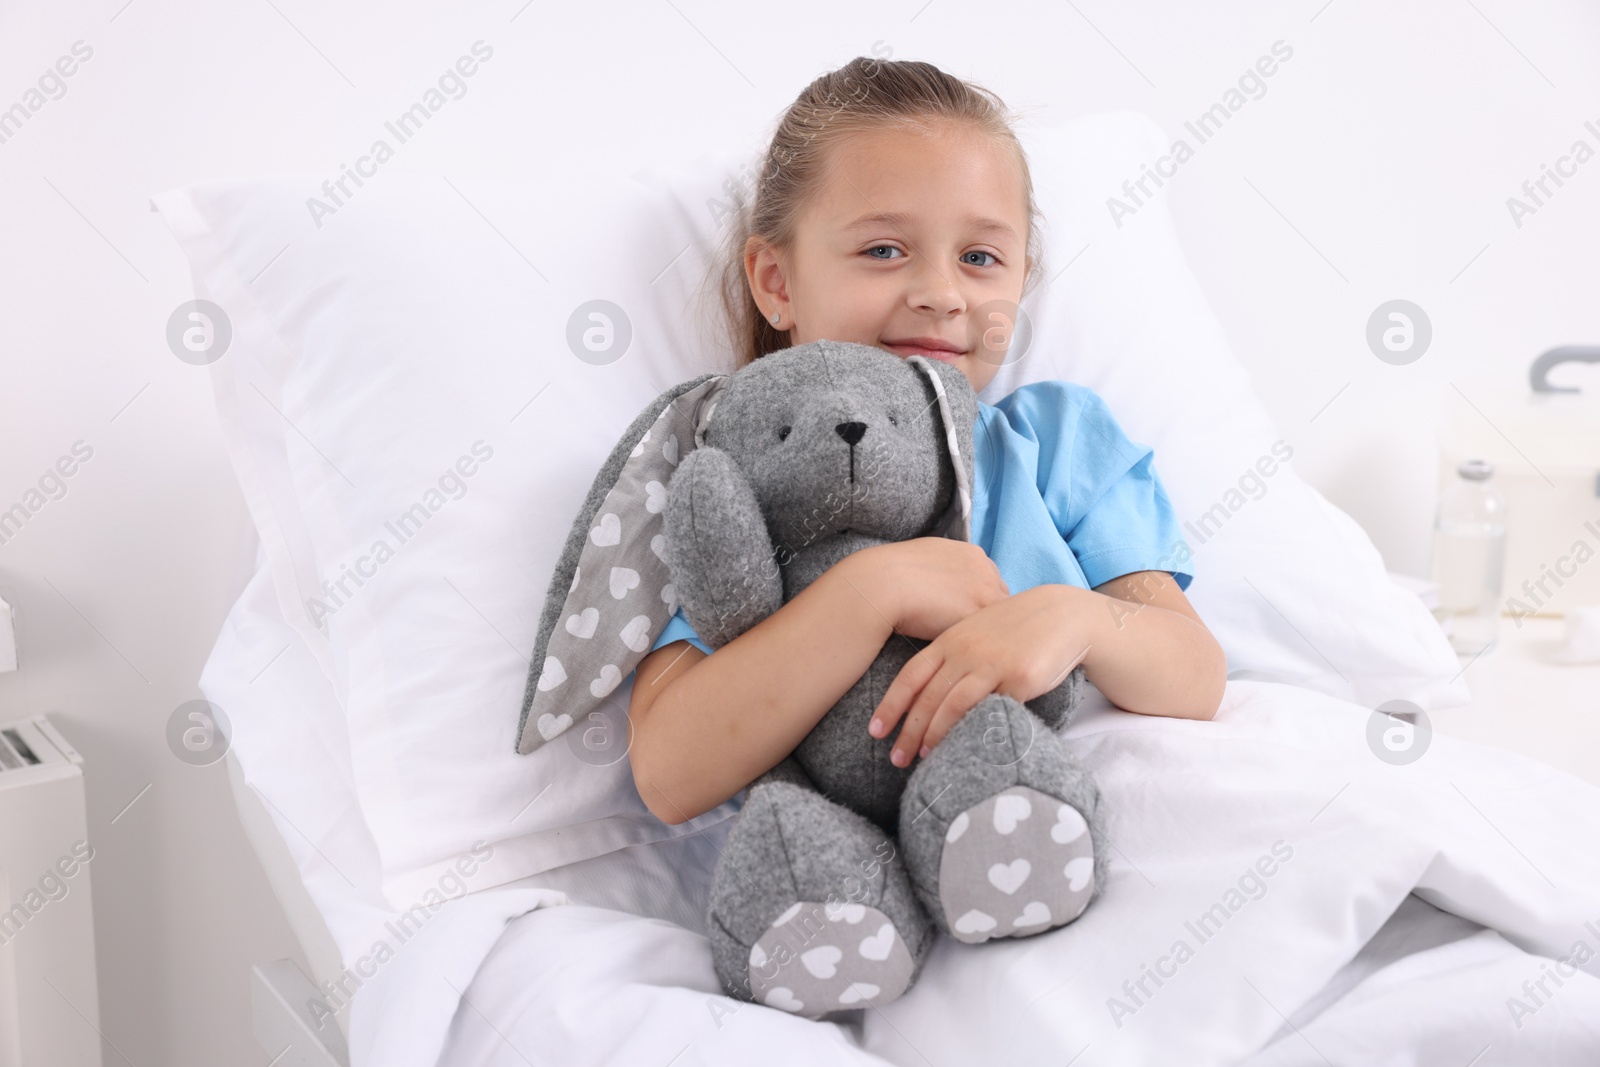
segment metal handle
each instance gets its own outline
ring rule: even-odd
[[[1600,346],[1562,346],[1545,351],[1530,365],[1529,380],[1534,393],[1579,393],[1579,388],[1553,385],[1548,380],[1549,370],[1562,363],[1571,362],[1600,363]]]

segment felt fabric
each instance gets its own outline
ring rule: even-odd
[[[1100,789],[1064,740],[1016,700],[992,694],[963,717],[927,759],[915,762],[898,809],[897,825],[885,828],[820,790],[792,756],[752,784],[747,799],[722,849],[714,878],[707,926],[715,968],[727,994],[812,1018],[896,999],[916,982],[939,931],[965,943],[1038,934],[1076,919],[1105,886],[1110,854]],[[855,689],[840,704],[860,707]]]

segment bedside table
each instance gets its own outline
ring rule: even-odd
[[[1504,748],[1548,763],[1596,785],[1600,785],[1600,663],[1573,665],[1551,662],[1548,655],[1561,643],[1565,622],[1555,618],[1524,618],[1520,630],[1510,618],[1503,618],[1499,644],[1475,660],[1459,658],[1473,700],[1468,705],[1428,712],[1433,729],[1438,733]]]
[[[99,1000],[90,881],[94,851],[87,839],[83,759],[42,714],[29,719],[0,723],[0,1066],[102,1067]]]

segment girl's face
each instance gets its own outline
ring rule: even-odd
[[[942,126],[935,132],[887,130],[851,135],[833,146],[824,184],[799,218],[793,247],[786,254],[753,237],[744,261],[753,296],[768,320],[776,310],[793,346],[825,338],[872,345],[902,357],[919,354],[953,363],[980,392],[1004,362],[1029,264],[1025,260],[1028,223],[1022,175],[1014,151],[992,137],[964,127]]]

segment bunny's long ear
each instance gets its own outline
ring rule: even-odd
[[[598,473],[571,530],[548,587],[522,705],[516,751],[526,755],[586,717],[634,670],[679,607],[664,557],[664,510],[667,484],[681,459],[702,443],[705,428],[728,374],[706,374],[673,387],[646,408],[631,424]]]
[[[936,364],[923,356],[913,355],[905,359],[927,374],[933,390],[945,433],[946,453],[954,469],[955,491],[942,519],[929,531],[928,536],[940,536],[970,542],[971,489],[974,472],[973,436],[977,413],[976,398],[963,374],[946,364]]]

